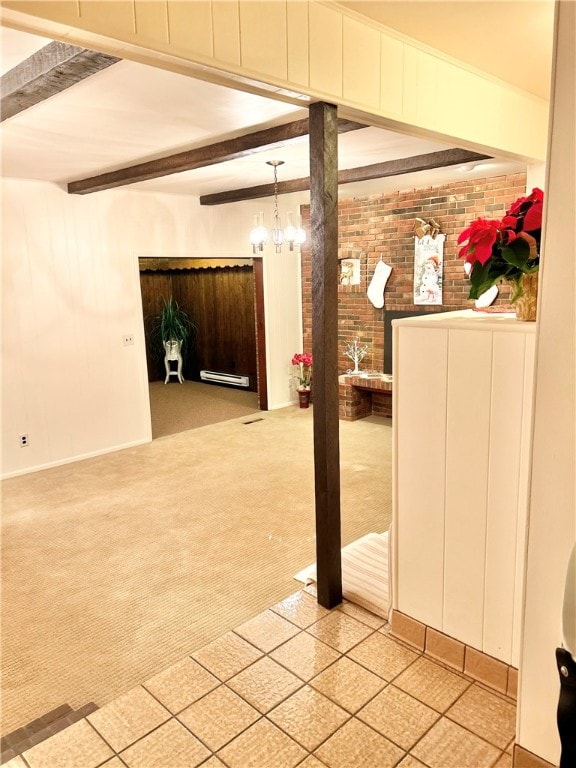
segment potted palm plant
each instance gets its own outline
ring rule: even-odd
[[[182,362],[197,334],[198,329],[186,311],[184,311],[171,295],[168,299],[163,299],[163,306],[159,315],[154,318],[150,337],[151,351],[154,358],[159,360],[164,358],[166,370],[166,383],[172,373],[169,363],[172,359],[178,362],[177,378],[182,383]]]

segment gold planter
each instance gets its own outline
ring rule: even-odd
[[[517,319],[524,321],[535,321],[537,308],[538,276],[538,272],[530,274],[525,274],[520,278],[519,285],[520,294],[513,302],[515,309]],[[512,288],[517,289],[514,283]]]

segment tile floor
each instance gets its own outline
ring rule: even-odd
[[[388,623],[348,602],[329,612],[317,604],[315,597],[304,589],[81,720],[5,764],[5,768],[197,768],[387,768],[511,768],[515,720],[515,702],[438,663],[391,637]]]

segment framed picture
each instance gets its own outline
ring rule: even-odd
[[[434,237],[426,234],[421,238],[415,237],[414,284],[414,305],[442,305],[443,256],[444,234],[438,234]]]
[[[340,275],[339,279],[340,285],[360,285],[360,258],[344,258],[340,260]]]

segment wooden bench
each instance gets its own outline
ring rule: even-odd
[[[356,375],[344,374],[339,376],[339,418],[350,421],[361,419],[373,414],[388,417],[392,417],[392,378],[384,374]]]

